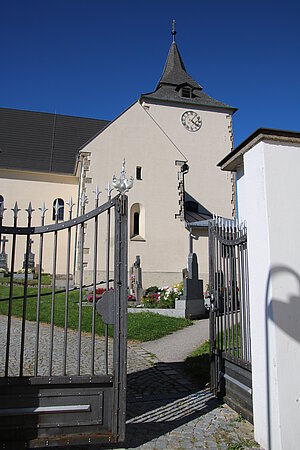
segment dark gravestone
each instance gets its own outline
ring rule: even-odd
[[[136,256],[136,259],[133,265],[134,266],[135,284],[135,291],[136,299],[139,303],[140,302],[144,293],[142,285],[142,270],[141,265],[140,256]]]
[[[207,312],[204,305],[203,286],[203,280],[198,280],[198,266],[197,257],[195,253],[190,253],[188,257],[188,277],[183,277],[183,296],[180,298],[185,301],[185,317],[189,319],[194,319],[203,318],[207,316]]]
[[[8,239],[6,239],[6,236],[3,236],[3,239],[1,239],[2,245],[2,247],[0,255],[0,269],[4,269],[6,273],[8,272],[7,259],[7,255],[5,252],[5,246],[8,241]]]
[[[31,251],[31,246],[34,241],[30,239],[29,238],[29,242],[28,259],[28,269],[34,269],[35,264],[34,260],[35,256]],[[23,269],[27,268],[26,267],[26,252],[24,255],[23,265]]]

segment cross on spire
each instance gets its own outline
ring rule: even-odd
[[[171,33],[173,37],[173,42],[175,42],[175,37],[176,33],[175,26],[175,20],[173,20],[172,32]]]

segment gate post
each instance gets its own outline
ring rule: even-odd
[[[209,224],[209,280],[210,302],[209,320],[210,342],[210,390],[217,396],[217,384],[216,369],[217,371],[216,362],[216,356],[214,352],[216,347],[216,337],[215,326],[216,312],[214,306],[214,294],[215,296],[214,287],[214,274],[215,270],[214,263],[214,241],[213,243],[214,237],[211,229],[214,223],[210,221]]]
[[[128,212],[128,200],[126,195],[120,195],[118,202],[115,209],[115,278],[114,282],[115,300],[115,316],[114,339],[114,382],[113,405],[113,433],[117,441],[125,441],[126,406],[126,388],[127,366],[127,303],[128,299],[127,286],[128,271],[127,270],[128,248],[128,234],[127,230]]]

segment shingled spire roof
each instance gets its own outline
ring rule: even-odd
[[[171,45],[167,59],[162,76],[156,88],[156,90],[163,85],[171,85],[178,86],[183,84],[187,84],[192,87],[202,90],[202,87],[195,81],[194,81],[186,71],[184,64],[175,41],[173,41]]]
[[[191,104],[226,110],[229,112],[234,113],[236,109],[226,104],[214,99],[203,92],[202,87],[187,73],[176,43],[175,38],[176,32],[173,25],[173,32],[172,30],[173,39],[161,78],[156,87],[155,91],[148,93],[142,95],[140,101],[147,101],[178,102],[187,104]]]

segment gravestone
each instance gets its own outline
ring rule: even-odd
[[[0,269],[4,269],[6,274],[8,272],[7,259],[8,257],[6,253],[5,252],[5,248],[6,244],[8,241],[8,239],[6,239],[6,236],[3,236],[2,240],[1,238],[2,246],[2,247],[0,255]]]
[[[196,319],[203,318],[207,317],[207,312],[204,304],[203,285],[203,280],[198,280],[198,266],[197,257],[195,253],[190,253],[188,257],[188,267],[187,276],[183,276],[183,294],[178,302],[182,302],[182,307],[185,308],[185,317],[189,319]]]
[[[142,270],[141,265],[140,256],[136,256],[136,259],[133,265],[133,272],[134,278],[133,276],[134,291],[136,299],[136,301],[140,302],[144,293],[142,285]]]
[[[28,269],[34,269],[35,264],[34,260],[35,256],[36,255],[31,252],[31,246],[34,241],[31,239],[29,239],[29,243],[28,258]],[[26,252],[24,255],[23,265],[23,269],[27,268],[26,267]]]

